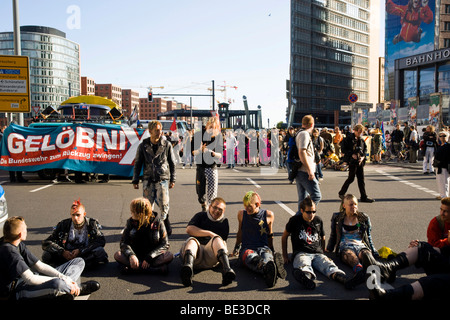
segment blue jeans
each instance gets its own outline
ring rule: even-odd
[[[65,294],[70,294],[71,288],[64,280],[57,278],[52,279],[39,285],[29,285],[24,282],[22,278],[20,278],[16,286],[15,291],[17,300],[22,299],[27,299],[43,297],[56,297]],[[82,258],[75,258],[54,269],[69,277],[80,286],[80,277],[86,264]]]
[[[315,269],[330,278],[332,274],[339,272],[345,274],[342,270],[340,270],[334,262],[324,254],[320,253],[299,253],[295,255],[293,262],[293,267],[301,269],[304,272],[309,272],[315,280],[316,276],[314,270]]]
[[[263,246],[265,247],[260,247],[254,250],[253,249],[243,248],[241,249],[239,259],[240,262],[251,270],[259,273],[263,273],[263,267],[267,262],[275,260],[274,259],[272,252],[269,247]],[[259,259],[254,260],[254,259],[259,257]]]
[[[169,180],[164,180],[162,181],[153,183],[149,182],[148,184],[144,184],[143,196],[149,200],[153,207],[155,201],[160,210],[160,219],[165,220],[168,214],[169,210]]]
[[[320,202],[321,198],[321,193],[318,180],[315,177],[313,180],[309,180],[306,172],[299,170],[297,174],[296,181],[298,197],[298,212],[300,212],[300,203],[309,195],[316,205]]]

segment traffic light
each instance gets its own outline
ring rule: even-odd
[[[151,102],[153,101],[152,91],[151,90],[148,94],[148,101]]]

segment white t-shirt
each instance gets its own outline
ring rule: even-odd
[[[296,135],[296,145],[299,151],[303,150],[301,149],[306,149],[307,159],[309,165],[313,172],[315,172],[315,164],[316,166],[314,159],[314,147],[311,139],[311,135],[306,131],[305,130],[300,132],[300,133]],[[301,165],[300,171],[308,172],[307,171],[307,169],[305,165]]]

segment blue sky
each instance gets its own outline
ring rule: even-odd
[[[19,0],[19,25],[37,25],[53,27],[66,33],[68,39],[81,45],[81,75],[91,77],[98,83],[113,83],[125,88],[138,90],[142,97],[146,96],[146,87],[151,86],[155,87],[164,86],[164,89],[153,89],[154,93],[196,94],[210,94],[211,80],[215,80],[216,98],[221,102],[225,97],[232,100],[231,109],[243,109],[243,95],[247,97],[249,108],[254,109],[261,104],[263,124],[272,126],[281,121],[285,121],[287,101],[285,91],[285,83],[289,76],[290,40],[290,1],[286,0],[166,0],[162,1],[146,0],[89,0]],[[2,16],[0,23],[0,32],[13,31],[12,0],[1,0],[0,5]],[[204,110],[211,105],[210,97],[193,97],[193,105]],[[189,103],[189,98],[175,97],[177,101]],[[223,86],[235,86],[239,88],[226,87],[226,91]]]

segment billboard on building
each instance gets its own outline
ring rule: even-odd
[[[385,44],[385,100],[388,101],[394,99],[394,60],[427,52],[434,50],[436,9],[436,0],[385,0],[385,7],[386,13]]]

